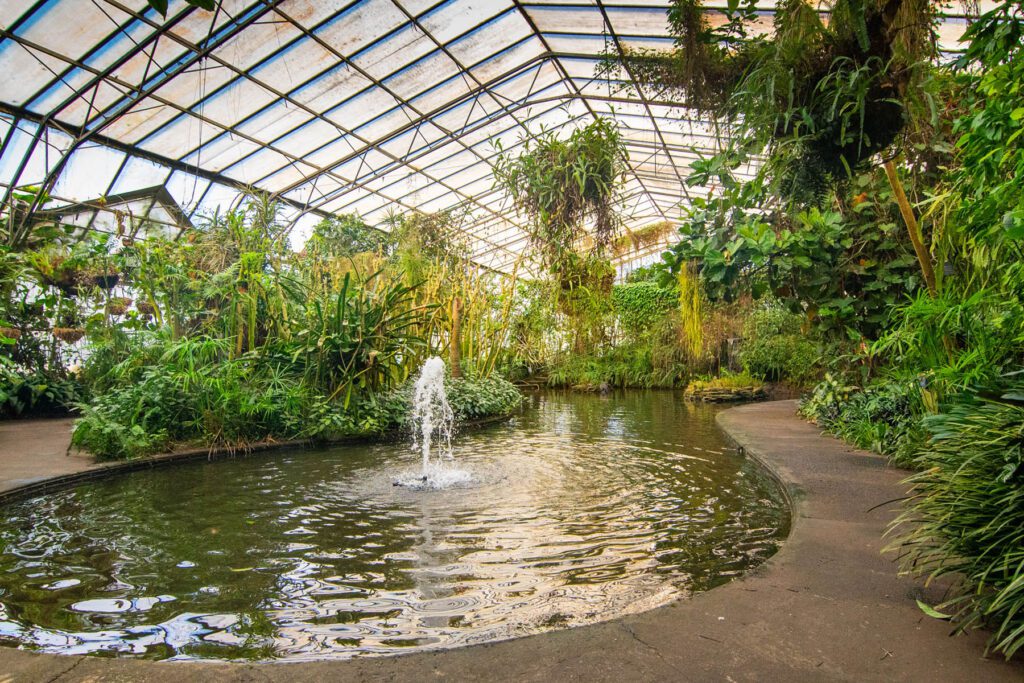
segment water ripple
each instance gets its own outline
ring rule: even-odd
[[[0,643],[69,654],[102,653],[161,659],[305,659],[389,654],[488,641],[592,622],[646,609],[721,584],[774,553],[789,517],[775,483],[728,447],[713,425],[713,409],[679,403],[670,393],[637,393],[608,397],[548,394],[531,397],[531,407],[512,424],[465,434],[456,441],[457,466],[471,477],[453,488],[418,490],[392,485],[417,467],[417,455],[402,445],[376,445],[252,457],[143,471],[10,505],[0,526]]]

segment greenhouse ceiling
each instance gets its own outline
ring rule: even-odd
[[[6,205],[13,188],[53,182],[52,203],[93,229],[111,224],[104,198],[163,187],[180,209],[160,214],[185,217],[234,203],[244,187],[260,188],[281,199],[298,235],[325,214],[357,212],[372,224],[382,224],[391,212],[457,210],[479,264],[508,270],[528,243],[520,221],[502,194],[491,187],[498,140],[509,151],[542,129],[567,132],[599,115],[615,118],[629,154],[622,209],[628,229],[678,219],[689,199],[713,190],[684,184],[691,161],[716,144],[712,129],[688,119],[686,111],[624,82],[594,75],[602,53],[633,47],[670,47],[665,0],[598,0],[570,3],[512,0],[223,0],[213,13],[173,0],[164,18],[141,0],[0,0],[0,180]],[[965,20],[952,15],[940,28],[943,49],[954,50]],[[769,29],[774,2],[764,2],[764,27]],[[95,207],[75,213],[66,206],[83,203]]]

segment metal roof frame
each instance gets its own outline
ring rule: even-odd
[[[340,211],[357,211],[379,224],[390,209],[465,210],[474,259],[488,267],[506,269],[516,262],[528,240],[522,219],[488,180],[498,156],[492,141],[502,139],[506,153],[536,138],[541,126],[560,135],[601,115],[613,118],[624,132],[627,178],[621,197],[626,225],[634,229],[654,220],[674,220],[691,200],[714,190],[687,186],[689,164],[717,147],[726,131],[712,130],[684,109],[637,86],[627,67],[620,77],[594,75],[603,53],[637,45],[672,45],[665,14],[669,0],[582,0],[560,3],[544,0],[221,0],[213,13],[173,0],[164,18],[138,0],[33,0],[9,20],[0,19],[0,173],[4,206],[15,187],[31,183],[51,190],[78,158],[101,159],[102,185],[71,200],[87,202],[99,192],[108,197],[151,186],[147,179],[190,184],[197,198],[171,197],[187,216],[218,201],[238,201],[239,192],[255,187],[281,201],[292,225]],[[775,0],[761,0],[766,16],[774,10]],[[74,182],[67,181],[65,193],[75,194]]]

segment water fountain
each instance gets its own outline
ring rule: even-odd
[[[395,484],[425,488],[442,488],[446,486],[467,481],[470,477],[468,472],[451,468],[449,464],[453,459],[451,441],[455,424],[454,413],[448,401],[444,382],[446,367],[442,359],[435,356],[428,359],[422,367],[414,386],[411,417],[412,427],[413,448],[422,454],[422,466],[420,475],[412,480],[402,479]]]

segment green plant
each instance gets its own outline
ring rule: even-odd
[[[616,184],[624,172],[624,144],[613,120],[598,117],[587,126],[574,130],[566,140],[546,131],[526,141],[522,153],[514,157],[505,153],[500,149],[494,172],[496,186],[504,190],[518,209],[530,219],[530,235],[533,243],[542,254],[551,269],[559,267],[567,254],[575,253],[584,235],[584,222],[591,217],[594,223],[593,237],[599,247],[606,246],[614,236],[618,223],[614,207]]]
[[[821,355],[819,345],[805,335],[802,329],[804,319],[777,306],[769,306],[753,312],[744,327],[744,340],[739,354],[745,371],[754,376],[773,381],[787,380],[797,383],[802,383],[813,377],[819,368]]]
[[[617,319],[627,338],[636,340],[645,338],[662,317],[675,308],[677,297],[673,291],[660,287],[657,283],[650,281],[642,281],[613,286],[611,295],[613,308]]]
[[[697,393],[712,390],[737,390],[741,389],[754,390],[762,389],[764,385],[762,381],[746,372],[738,373],[733,373],[726,371],[719,376],[707,379],[697,379],[690,382],[687,386],[687,393]]]
[[[57,376],[41,371],[27,371],[16,366],[7,358],[0,356],[0,417],[14,417],[29,414],[51,414],[68,412],[82,397],[83,391],[82,387],[76,380]]]
[[[988,646],[1011,657],[1024,646],[1024,443],[1024,386],[1017,382],[1002,392],[985,395],[970,393],[942,412],[924,419],[929,438],[914,461],[920,471],[909,479],[912,497],[892,528],[900,535],[891,547],[899,551],[904,572],[934,579],[949,577],[955,581],[954,594],[925,612],[955,621],[958,631],[983,625],[994,629]]]

